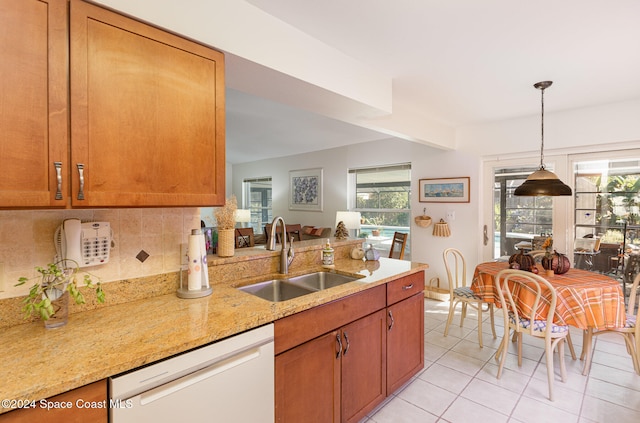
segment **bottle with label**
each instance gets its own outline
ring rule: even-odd
[[[326,243],[324,248],[322,251],[322,264],[325,266],[329,266],[334,265],[334,250],[331,246],[329,238],[328,240],[327,238]]]

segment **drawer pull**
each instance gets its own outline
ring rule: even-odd
[[[410,285],[406,285],[401,288],[404,290],[409,290],[413,288],[414,284],[412,282]]]
[[[336,336],[338,350],[336,353],[336,359],[338,359],[340,357],[342,350],[343,347],[341,337],[339,331]]]
[[[56,173],[57,189],[56,188],[55,200],[61,200],[63,199],[62,194],[62,175],[61,170],[62,166],[62,162],[54,162],[54,165]]]
[[[343,356],[347,356],[346,355],[349,349],[350,345],[350,344],[347,333],[345,332],[344,331],[344,335],[346,342],[346,346],[343,352]]]
[[[79,174],[79,178],[80,184],[77,199],[79,200],[83,200],[85,199],[84,194],[84,164],[78,162],[77,167]]]
[[[391,310],[389,310],[388,314],[390,321],[390,323],[388,327],[388,331],[392,331],[391,330],[394,325],[394,319]]]

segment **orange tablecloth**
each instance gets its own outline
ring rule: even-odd
[[[610,277],[600,274],[572,268],[566,274],[547,277],[543,275],[555,289],[557,294],[556,314],[560,320],[555,323],[570,325],[582,329],[592,328],[599,329],[606,329],[625,326],[625,310],[623,293],[620,284]],[[507,262],[486,262],[478,265],[475,270],[471,289],[485,301],[499,304],[500,300],[496,290],[494,277],[500,271],[509,267]]]

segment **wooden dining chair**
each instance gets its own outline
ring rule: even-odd
[[[389,254],[389,258],[397,258],[401,260],[405,257],[404,256],[408,235],[407,233],[395,232],[392,241]],[[398,257],[394,257],[394,253],[398,252]]]
[[[253,228],[235,228],[235,248],[253,247],[255,245],[255,241]]]
[[[302,228],[302,224],[286,224],[287,238],[288,241],[294,240],[298,241],[302,240],[301,236]],[[269,240],[270,232],[273,224],[266,224],[264,228],[264,232],[267,244],[268,244]],[[279,224],[276,230],[276,243],[280,243],[281,241],[280,237],[281,229]]]
[[[462,327],[464,319],[466,316],[467,306],[470,306],[477,310],[478,316],[478,338],[480,347],[483,348],[482,333],[482,318],[483,306],[486,306],[489,311],[493,338],[497,339],[494,320],[494,308],[492,303],[485,302],[470,289],[467,285],[467,275],[466,262],[464,257],[460,250],[453,248],[446,248],[443,253],[443,257],[448,278],[450,299],[449,302],[449,310],[447,322],[445,328],[444,336],[448,335],[449,328],[452,322],[455,309],[458,304],[462,306],[461,311],[460,326]]]
[[[634,279],[630,290],[625,322],[624,327],[599,330],[587,329],[584,341],[585,345],[581,359],[586,356],[583,374],[587,375],[590,369],[593,354],[592,347],[592,342],[593,336],[599,335],[605,333],[618,333],[623,337],[626,345],[627,351],[631,356],[635,372],[640,376],[640,327],[637,322],[640,321],[640,308],[636,302],[640,293],[640,272]]]
[[[497,377],[499,380],[507,357],[509,337],[512,329],[517,335],[518,366],[522,366],[522,334],[525,333],[531,336],[544,339],[549,398],[553,402],[553,383],[554,377],[553,354],[554,349],[558,349],[561,377],[563,383],[566,379],[566,371],[564,359],[564,343],[569,331],[569,326],[553,324],[556,311],[557,295],[555,290],[549,282],[541,276],[527,271],[511,269],[506,269],[499,272],[496,276],[499,296],[504,318],[504,336],[495,357],[499,362]],[[536,317],[539,306],[549,303],[546,316],[543,320]],[[526,307],[522,306],[521,297],[527,297]]]

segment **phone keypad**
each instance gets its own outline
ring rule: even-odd
[[[86,265],[95,264],[99,264],[107,262],[109,258],[109,250],[110,246],[108,237],[99,237],[95,238],[87,238],[83,240],[83,258]]]

